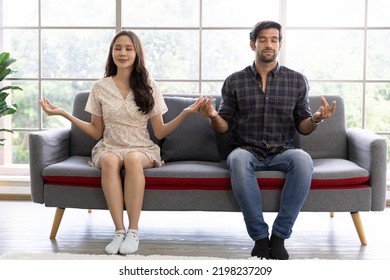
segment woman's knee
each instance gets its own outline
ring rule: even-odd
[[[118,156],[112,153],[106,153],[100,157],[99,161],[99,165],[102,170],[118,171],[121,169],[122,165],[122,163]]]
[[[144,169],[145,168],[152,167],[152,163],[149,159],[148,156],[143,153],[135,152],[130,152],[132,153],[128,153],[124,158],[124,166],[126,170]]]

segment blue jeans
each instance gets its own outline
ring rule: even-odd
[[[282,153],[270,156],[262,160],[258,160],[253,154],[246,150],[241,148],[237,148],[228,155],[227,164],[230,172],[232,188],[239,205],[243,214],[249,236],[254,240],[268,237],[269,233],[269,228],[263,217],[262,200],[260,189],[256,178],[255,171],[262,171],[266,170],[281,171],[286,173],[286,179],[281,193],[279,211],[272,228],[272,234],[285,239],[290,237],[292,232],[292,228],[299,213],[303,205],[309,191],[312,177],[313,163],[311,157],[304,151],[300,149],[291,149],[287,150]]]

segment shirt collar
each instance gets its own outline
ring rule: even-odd
[[[281,70],[281,67],[279,63],[277,63],[277,66],[269,72],[274,76],[272,77],[277,77]],[[253,63],[250,68],[251,68],[252,74],[256,77],[261,78],[259,73],[257,71],[255,67],[255,62],[253,62]]]

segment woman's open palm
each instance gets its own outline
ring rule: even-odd
[[[39,103],[42,108],[46,113],[46,114],[50,116],[53,115],[63,115],[64,111],[63,109],[57,106],[52,103],[46,98],[42,99],[44,100],[39,100]]]

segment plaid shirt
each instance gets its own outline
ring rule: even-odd
[[[268,155],[279,153],[294,147],[293,143],[295,135],[301,121],[311,116],[308,96],[309,86],[305,76],[295,71],[279,65],[268,74],[265,93],[262,89],[262,82],[261,77],[256,70],[254,64],[229,76],[225,81],[222,88],[222,100],[219,110],[219,115],[228,122],[233,134],[233,148],[240,147],[246,149],[251,152],[259,159],[263,159]]]

